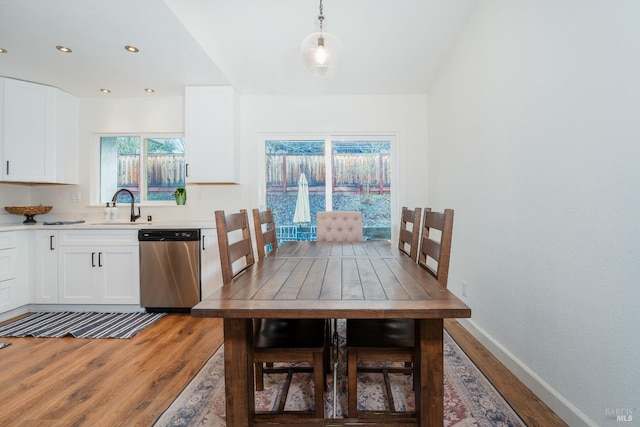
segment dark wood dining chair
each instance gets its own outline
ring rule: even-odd
[[[418,260],[417,259],[419,238],[420,234],[421,212],[421,208],[409,209],[407,207],[403,207],[401,213],[399,239],[398,248],[404,253],[410,257],[414,261]]]
[[[324,417],[324,389],[326,384],[325,371],[328,343],[327,321],[323,319],[253,319],[253,364],[256,369],[255,382],[256,390],[263,390],[264,386],[263,374],[267,372],[283,372],[287,373],[283,391],[280,395],[276,413],[284,413],[286,399],[294,372],[312,372],[314,377],[314,400],[315,406],[312,415],[318,418]],[[254,259],[249,220],[246,210],[242,210],[238,213],[226,214],[222,211],[215,211],[216,225],[224,285],[230,285],[233,278],[254,264]],[[311,362],[313,367],[293,366],[263,368],[264,364],[272,365],[279,362],[290,364],[294,362]],[[233,269],[235,262],[241,262],[237,268]],[[305,415],[308,411],[296,411]],[[263,242],[265,237],[261,231]]]
[[[348,404],[348,417],[358,417],[357,400],[357,372],[379,372],[383,374],[388,405],[388,410],[375,412],[381,415],[394,416],[404,413],[396,410],[390,388],[388,373],[412,373],[415,360],[415,321],[410,319],[347,319],[347,328]],[[425,208],[417,259],[418,264],[436,278],[443,286],[447,287],[454,211],[446,208],[444,212],[432,212],[430,208]],[[358,361],[389,362],[405,362],[403,367],[368,368],[358,367]],[[441,233],[439,239],[435,240],[433,230],[437,230]]]
[[[259,261],[263,259],[267,254],[276,249],[278,246],[275,223],[271,209],[261,211],[258,209],[252,209],[255,237]]]
[[[223,282],[225,284],[230,283],[234,277],[253,265],[255,261],[247,211],[243,209],[238,213],[226,213],[223,211],[215,211],[215,217]]]

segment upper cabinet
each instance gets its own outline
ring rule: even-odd
[[[185,104],[186,174],[186,181],[193,184],[204,183],[237,183],[235,130],[236,122],[235,92],[232,86],[198,86],[185,88]]]
[[[78,150],[79,112],[77,98],[56,88],[17,80],[0,78],[0,153],[2,170],[1,181],[41,183],[78,183]]]

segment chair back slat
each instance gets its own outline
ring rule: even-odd
[[[253,215],[254,231],[258,255],[258,261],[262,260],[269,253],[278,247],[275,223],[271,209],[268,209],[264,211],[260,211],[259,209],[253,209]]]
[[[414,261],[417,261],[421,216],[421,208],[416,208],[413,210],[403,207],[402,210],[400,227],[398,248],[407,255]]]
[[[434,212],[429,208],[425,208],[422,230],[422,235],[420,239],[420,247],[418,257],[418,264],[434,276],[442,285],[447,286],[449,268],[454,210],[446,208],[444,212]],[[441,233],[439,240],[434,240],[432,230],[437,230]]]
[[[224,211],[215,211],[215,215],[223,283],[228,284],[237,275],[249,267],[254,264],[254,256],[248,217],[247,211],[243,209],[238,213],[225,214]]]

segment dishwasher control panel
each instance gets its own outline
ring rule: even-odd
[[[170,230],[160,229],[155,229],[153,230],[139,230],[138,235],[138,240],[141,241],[200,241],[200,229],[174,229]]]

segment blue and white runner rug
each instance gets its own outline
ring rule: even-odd
[[[39,312],[0,327],[0,337],[24,337],[28,336],[39,337],[61,337],[69,335],[78,338],[131,338],[143,329],[164,317],[167,313],[143,313],[139,312],[129,313],[70,312]]]

